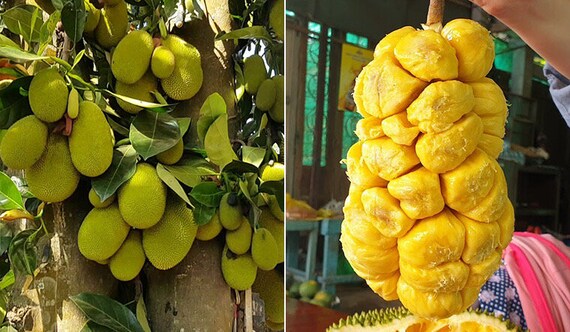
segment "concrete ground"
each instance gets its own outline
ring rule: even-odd
[[[339,311],[350,314],[358,313],[364,311],[389,307],[394,307],[401,306],[400,301],[384,301],[381,297],[376,294],[363,282],[363,283],[337,285],[337,296],[340,300],[340,303],[333,307],[333,309]]]

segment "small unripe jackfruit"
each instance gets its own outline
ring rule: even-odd
[[[85,4],[85,8],[87,15],[87,16],[84,28],[84,33],[89,34],[93,33],[95,30],[97,26],[100,19],[101,11],[97,8],[94,7],[89,1],[85,0],[84,2]]]
[[[72,119],[76,119],[79,113],[79,109],[80,97],[78,92],[73,86],[69,93],[67,107],[67,115]]]
[[[159,78],[162,79],[169,77],[173,73],[175,66],[175,57],[173,53],[167,48],[163,46],[158,46],[160,47],[155,48],[152,54],[151,63],[151,69],[154,75]]]
[[[40,159],[45,150],[48,137],[48,127],[34,115],[30,115],[21,119],[16,122],[8,129],[1,142],[0,147],[0,156],[4,165],[12,169],[25,169],[30,167]]]
[[[172,74],[168,77],[161,80],[161,84],[166,94],[171,98],[177,100],[186,100],[192,98],[201,88],[203,80],[203,73],[201,65],[201,60],[199,51],[192,45],[188,43],[181,38],[175,35],[169,35],[162,41],[163,45],[171,51],[175,57],[175,66]]]
[[[209,222],[207,224],[199,226],[196,236],[197,239],[203,241],[208,241],[216,237],[220,233],[223,228],[221,224],[219,218],[217,210],[216,212]]]
[[[253,284],[257,275],[257,267],[250,254],[238,255],[234,254],[225,247],[222,254],[222,260],[221,265],[223,276],[226,282],[231,288],[242,291],[250,288]]]
[[[75,167],[81,174],[91,177],[95,177],[104,173],[111,164],[113,155],[113,139],[110,127],[102,111],[97,104],[89,101],[84,101],[79,105],[80,110],[78,118],[75,120],[72,132],[69,138],[69,147],[73,163]]]
[[[184,148],[183,140],[181,138],[174,146],[169,149],[158,154],[157,157],[158,161],[162,163],[163,164],[170,165],[175,164],[181,159],[183,154]]]
[[[129,24],[129,20],[127,10],[127,6],[125,2],[121,0],[116,6],[106,6],[102,9],[101,14],[95,33],[95,37],[99,45],[106,49],[109,49],[117,45],[122,38],[127,34]]]
[[[265,304],[265,311],[266,319],[274,323],[283,323],[285,319],[284,290],[284,281],[281,275],[277,271],[273,270],[274,271],[258,271],[256,279],[252,287],[252,291],[258,293]]]
[[[283,222],[279,221],[266,207],[262,207],[262,212],[259,219],[259,225],[267,230],[271,233],[274,238],[277,245],[277,263],[281,263],[284,262],[284,226]]]
[[[45,151],[40,159],[32,166],[25,171],[28,187],[31,193],[40,200],[48,202],[60,202],[71,196],[77,187],[80,176],[73,165],[70,154],[66,137],[55,134],[51,134],[48,139]]]
[[[147,71],[150,63],[154,47],[152,36],[147,32],[143,30],[137,30],[130,33],[121,39],[114,51],[112,56],[111,67],[113,74],[117,80],[126,84],[132,84],[140,80]]]
[[[263,270],[272,270],[276,265],[278,261],[278,253],[279,249],[275,240],[272,234],[267,229],[263,228],[258,228],[255,232],[252,239],[251,247],[251,251],[252,257],[254,261],[259,268]]]
[[[235,230],[241,225],[242,219],[242,213],[237,196],[233,193],[226,193],[221,199],[218,213],[220,221],[223,227],[229,230]]]
[[[118,197],[119,208],[123,217],[128,224],[135,228],[144,229],[151,227],[158,223],[162,218],[165,211],[167,188],[159,177],[154,166],[146,163],[139,163],[135,173],[128,181],[119,188]]]
[[[103,201],[101,201],[99,197],[93,188],[89,191],[88,197],[91,204],[96,208],[104,208],[112,204],[115,200],[115,194],[111,195],[110,197]]]
[[[78,235],[78,247],[82,255],[88,259],[98,261],[103,261],[114,255],[121,246],[127,237],[130,229],[129,225],[125,223],[116,204],[114,204],[102,209],[94,208],[88,213],[80,227]]]
[[[195,238],[198,227],[194,222],[192,210],[186,207],[185,203],[177,197],[170,196],[163,217],[156,225],[150,228],[143,230],[143,246],[146,256],[154,267],[161,270],[166,270],[175,266],[183,260],[190,250]]]
[[[284,123],[285,118],[284,109],[285,111],[284,88],[284,75],[278,75],[271,78],[275,82],[276,90],[276,96],[275,101],[273,105],[269,111],[269,115],[275,122],[280,123]]]
[[[265,64],[262,57],[256,54],[249,57],[244,60],[243,72],[245,84],[246,91],[250,94],[256,94],[259,88],[263,81],[267,80],[267,73],[266,69]]]
[[[134,279],[140,272],[146,259],[142,244],[142,239],[140,231],[132,230],[117,252],[111,257],[108,264],[111,272],[116,279],[123,281],[128,281]]]
[[[247,219],[242,216],[242,221],[240,226],[235,230],[226,232],[226,243],[229,249],[234,253],[239,255],[245,253],[249,250],[251,242],[252,236],[252,229]]]
[[[41,120],[45,122],[55,122],[62,118],[67,109],[68,93],[67,87],[63,78],[54,67],[40,71],[36,74],[32,80],[29,90],[29,100],[30,106],[34,114]]]
[[[149,102],[154,102],[155,98],[151,92],[156,91],[158,84],[157,79],[148,71],[141,79],[133,84],[127,84],[117,81],[115,88],[117,94],[121,95],[142,101]],[[140,112],[143,108],[117,98],[117,102],[122,109],[129,113],[134,114]]]
[[[269,24],[273,29],[276,35],[279,40],[284,40],[285,35],[284,34],[284,0],[276,0],[273,4],[270,11],[269,18]]]
[[[269,111],[273,106],[275,102],[276,98],[276,85],[274,80],[270,79],[265,79],[261,84],[258,89],[257,94],[255,98],[256,107],[263,111]]]

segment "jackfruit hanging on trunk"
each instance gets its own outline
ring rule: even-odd
[[[501,89],[490,79],[485,77],[493,65],[494,45],[489,32],[475,21],[457,18],[441,28],[441,24],[426,25],[423,31],[408,26],[390,33],[377,44],[373,60],[363,69],[356,82],[354,97],[359,113],[364,115],[355,128],[360,141],[353,145],[347,155],[347,174],[352,184],[345,205],[341,240],[346,258],[355,270],[377,294],[387,300],[399,299],[413,314],[427,318],[444,318],[462,312],[474,303],[481,287],[499,266],[502,252],[511,239],[514,226],[514,212],[508,197],[505,177],[496,159],[501,150],[507,111],[506,101]]]

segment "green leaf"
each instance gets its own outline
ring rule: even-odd
[[[113,330],[107,327],[97,324],[92,321],[87,321],[80,331],[81,332],[113,332]]]
[[[202,182],[202,177],[207,176],[213,176],[218,174],[212,165],[203,158],[196,156],[185,156],[175,165],[163,165],[170,172],[181,182],[190,187],[193,187]]]
[[[99,75],[99,79],[97,83],[97,87],[101,89],[106,89],[111,86],[113,80],[113,76],[111,68],[109,62],[107,61],[105,53],[96,48],[92,47],[93,53],[93,59]]]
[[[0,288],[1,290],[5,289],[9,287],[15,283],[15,275],[13,269],[10,269],[0,280]]]
[[[24,40],[29,43],[40,41],[40,31],[43,24],[42,18],[41,9],[32,5],[22,5],[20,6],[14,7],[6,11],[2,16],[5,25],[13,34],[21,35]]]
[[[248,27],[236,30],[226,33],[216,37],[216,40],[241,39],[262,39],[272,43],[272,38],[266,28],[262,26],[251,26],[253,27]]]
[[[252,164],[259,168],[265,157],[266,152],[265,148],[256,147],[244,146],[242,149],[242,160],[247,163]]]
[[[233,160],[237,160],[238,159],[232,148],[229,138],[228,131],[227,114],[222,114],[214,121],[207,131],[204,141],[204,147],[211,162],[222,168]]]
[[[192,198],[191,199],[194,207],[193,211],[194,223],[199,226],[207,224],[212,218],[216,214],[218,207],[213,207],[207,206],[198,202]]]
[[[193,187],[190,193],[190,197],[191,197],[199,203],[208,207],[212,207],[216,208],[219,207],[221,198],[225,193],[219,189],[216,183],[212,182],[203,182]]]
[[[240,101],[243,96],[245,92],[245,79],[244,77],[242,68],[236,60],[234,60],[234,67],[236,83],[235,84],[235,89],[236,97],[237,101]]]
[[[51,0],[52,3],[54,7],[57,11],[61,11],[63,9],[65,1],[69,1],[67,0]]]
[[[15,327],[9,326],[2,326],[4,327],[0,327],[0,332],[17,332],[19,331],[14,328]]]
[[[137,114],[130,127],[129,137],[133,146],[136,150],[145,160],[162,152],[167,150],[176,144],[180,138],[180,131],[177,120],[168,114],[152,112],[147,110],[143,110]]]
[[[51,14],[48,20],[42,24],[40,31],[40,52],[37,54],[42,54],[46,47],[52,40],[52,36],[57,26],[58,21],[60,21],[61,17],[61,12],[58,10]]]
[[[259,188],[259,192],[269,193],[267,194],[275,195],[280,207],[283,212],[284,210],[284,185],[283,181],[266,181],[261,184]]]
[[[156,168],[159,178],[170,188],[181,198],[187,203],[191,205],[191,203],[187,195],[177,179],[161,164],[159,163]]]
[[[1,290],[0,293],[0,321],[4,321],[7,311],[7,307],[9,303],[9,299],[10,299],[8,292],[4,290]]]
[[[136,310],[136,317],[144,331],[145,332],[151,332],[151,331],[147,318],[147,312],[145,304],[143,298],[142,294],[137,301]]]
[[[61,11],[61,20],[63,24],[66,33],[73,43],[77,43],[82,37],[87,16],[85,9],[84,0],[70,0],[65,2],[63,7]]]
[[[114,97],[122,100],[126,102],[146,109],[151,109],[155,112],[160,113],[166,113],[176,105],[174,104],[169,104],[155,103],[143,101],[129,97],[117,94],[113,92],[108,90],[104,90],[105,93]]]
[[[8,250],[9,259],[15,272],[25,273],[32,276],[37,266],[37,254],[35,245],[38,233],[41,229],[36,230],[34,229],[28,229],[23,231],[22,231],[14,236]]]
[[[198,136],[201,142],[205,142],[205,137],[209,128],[218,117],[223,114],[227,114],[227,107],[225,102],[222,96],[218,93],[213,93],[206,99],[200,110],[199,117],[196,125],[197,127]]]
[[[124,305],[108,297],[102,295],[90,293],[82,293],[71,297],[70,298],[85,315],[90,320],[98,324],[109,328],[117,332],[145,332],[137,320],[135,315]]]
[[[13,236],[13,232],[9,226],[3,223],[1,224],[0,225],[0,255],[3,255],[9,247],[10,244]]]
[[[113,153],[113,157],[111,165],[102,175],[92,180],[92,187],[99,197],[103,200],[105,200],[114,194],[119,187],[133,176],[136,170],[137,153],[136,152],[132,145],[124,145],[115,149]]]
[[[23,200],[21,195],[16,185],[9,176],[2,172],[0,172],[0,210],[10,210],[14,209],[25,210]]]
[[[29,61],[38,60],[48,59],[51,57],[43,56],[39,56],[33,53],[31,53],[9,46],[0,46],[0,57],[7,58],[16,62],[20,62],[21,63]]]
[[[249,163],[237,160],[234,160],[228,164],[223,168],[222,172],[225,173],[243,174],[246,173],[256,173],[259,171],[257,167]]]
[[[241,192],[246,198],[249,202],[251,207],[249,211],[248,217],[248,221],[249,219],[251,225],[255,228],[255,227],[258,223],[262,212],[260,208],[256,205],[251,196],[248,187],[248,183],[247,181],[239,180],[239,187]]]
[[[21,49],[19,45],[11,39],[4,35],[0,34],[0,46],[13,47],[11,48]]]
[[[125,137],[128,137],[129,135],[129,129],[125,127],[119,123],[115,121],[112,117],[107,117],[107,119],[111,128],[116,132],[121,135]]]

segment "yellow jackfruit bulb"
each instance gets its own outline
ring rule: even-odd
[[[275,239],[269,230],[262,228],[258,228],[254,233],[252,237],[251,246],[251,254],[254,261],[258,268],[262,270],[272,270],[276,265],[278,261],[278,249]]]
[[[175,66],[175,57],[173,53],[167,48],[163,46],[159,46],[153,50],[151,61],[151,69],[153,74],[158,78],[163,79],[169,77],[173,73]]]
[[[276,94],[275,101],[272,107],[268,111],[270,118],[274,121],[278,123],[284,123],[285,117],[285,109],[284,88],[284,84],[285,84],[283,75],[277,75],[271,78],[275,85]]]
[[[466,82],[477,80],[487,75],[492,67],[495,54],[493,39],[488,31],[476,21],[465,19],[456,19],[447,23],[444,27],[441,33],[447,40],[455,50],[459,65],[459,79]]]
[[[278,39],[283,41],[285,36],[284,29],[284,0],[275,0],[271,8],[269,15],[269,24],[273,29]]]
[[[462,261],[468,264],[476,264],[481,262],[487,258],[492,252],[496,251],[499,245],[500,235],[500,228],[496,222],[484,223],[473,220],[460,214],[457,214],[458,219],[462,222],[466,230],[465,237],[466,240],[464,250],[462,256]]]
[[[496,221],[500,229],[500,235],[499,244],[501,250],[507,247],[511,240],[513,235],[515,218],[514,213],[514,209],[512,204],[509,199],[506,203],[504,211],[500,218]]]
[[[25,174],[29,190],[34,196],[43,201],[48,202],[62,202],[73,194],[79,183],[80,175],[73,165],[66,137],[55,134],[51,134],[48,139],[46,149],[40,159],[33,165],[29,168],[25,170]]]
[[[88,1],[86,0],[84,2],[87,15],[86,21],[84,27],[84,33],[87,34],[92,34],[95,30],[97,27],[98,23],[100,19],[101,11]]]
[[[404,111],[429,83],[427,83],[411,75],[388,57],[386,56],[380,58],[376,58],[365,67],[356,80],[354,98],[358,111],[366,117],[369,115],[379,118],[385,118],[391,115]]]
[[[475,102],[472,88],[468,85],[456,80],[451,81],[435,82],[426,87],[416,100],[407,108],[407,118],[413,125],[417,125],[423,133],[438,133],[449,129],[458,120],[473,109]]]
[[[230,288],[242,291],[251,288],[257,276],[258,268],[249,253],[242,255],[235,255],[225,247],[222,253],[221,266],[224,279]]]
[[[284,247],[285,243],[284,232],[284,226],[283,222],[277,219],[266,207],[261,207],[262,212],[259,219],[259,223],[260,227],[267,229],[271,233],[275,240],[278,248],[277,253],[277,263],[281,263],[284,262]]]
[[[418,169],[397,178],[389,182],[387,188],[389,193],[394,197],[400,201],[400,207],[410,219],[421,219],[430,217],[442,211],[445,205],[441,190],[439,176],[423,167]]]
[[[245,87],[246,91],[250,94],[256,94],[259,88],[263,81],[267,80],[267,72],[263,58],[259,55],[256,54],[244,59],[243,71]]]
[[[266,79],[260,85],[255,98],[256,107],[263,111],[268,111],[272,108],[275,103],[277,95],[276,86],[276,82],[272,79]]]
[[[398,239],[398,250],[400,254],[400,259],[417,267],[428,268],[432,268],[444,263],[456,261],[460,259],[465,245],[465,227],[449,210],[445,209],[441,213],[417,222],[415,226],[406,234],[402,237]]]
[[[42,156],[46,148],[48,137],[48,127],[34,115],[29,115],[12,124],[3,137],[0,144],[0,156],[5,166],[12,169],[25,169],[30,167],[36,163]]]
[[[140,231],[132,230],[117,252],[111,257],[108,264],[111,272],[116,279],[123,281],[128,281],[134,279],[141,271],[144,265],[146,258],[142,244],[142,239]]]
[[[252,234],[253,232],[251,226],[246,218],[242,216],[242,221],[239,227],[235,230],[231,231],[227,231],[225,236],[226,244],[230,250],[234,253],[239,255],[244,254],[250,249],[252,238]]]
[[[163,164],[169,165],[176,164],[182,157],[184,150],[184,144],[182,139],[180,139],[174,146],[169,149],[158,154],[157,157],[158,161]]]
[[[165,185],[159,177],[154,166],[146,163],[139,163],[136,167],[136,171],[132,177],[119,188],[117,197],[120,210],[123,217],[128,224],[135,228],[142,229],[147,229],[157,224],[162,219],[166,219],[163,215],[165,212],[167,193],[167,189]]]
[[[109,197],[103,201],[101,201],[99,197],[93,188],[89,190],[88,198],[89,200],[92,205],[96,208],[103,208],[107,207],[113,203],[115,201],[116,195],[114,194]]]
[[[239,201],[235,193],[227,193],[222,196],[218,213],[220,221],[223,227],[228,230],[236,230],[241,224],[243,215]]]
[[[113,52],[111,63],[111,69],[114,76],[117,80],[126,84],[133,84],[141,79],[148,70],[154,48],[153,38],[149,33],[143,30],[136,30],[131,32],[121,39]]]
[[[480,288],[499,267],[500,266],[502,250],[497,250],[488,255],[482,262],[475,264],[470,264],[470,274],[465,287],[475,287]]]
[[[33,78],[30,85],[28,94],[30,106],[32,111],[36,117],[45,122],[55,122],[62,118],[67,109],[68,95],[68,90],[63,78],[55,68],[50,68],[38,72]]]
[[[360,140],[363,141],[378,138],[386,135],[382,128],[383,120],[375,117],[365,117],[367,118],[360,119],[357,123],[355,133]]]
[[[96,261],[102,261],[107,259],[114,255],[119,249],[129,234],[130,227],[123,219],[119,211],[117,204],[113,204],[108,207],[99,209],[95,208],[89,212],[81,224],[78,235],[78,247],[82,255],[88,259]]]
[[[372,173],[364,161],[362,154],[362,142],[357,142],[348,151],[346,160],[347,170],[347,174],[351,182],[357,185],[365,188],[378,187],[386,187],[388,182],[376,174]]]
[[[480,116],[483,124],[483,130],[484,134],[487,134],[495,136],[500,139],[500,138],[504,137],[505,133],[505,126],[507,118],[507,112],[500,114]]]
[[[404,306],[416,315],[426,318],[437,318],[448,317],[463,310],[463,300],[461,292],[423,292],[414,288],[405,282],[404,278],[400,278],[397,285],[397,291],[398,297]]]
[[[366,213],[371,216],[376,218],[376,222],[381,225],[380,232],[387,237],[401,237],[405,235],[415,223],[415,220],[408,217],[400,207],[398,200],[391,196],[386,188],[381,188],[375,187],[363,191],[361,196],[362,204]]]
[[[398,299],[397,290],[397,283],[400,278],[400,272],[394,272],[385,278],[379,279],[371,279],[366,281],[369,287],[377,294],[387,301],[392,301]]]
[[[95,36],[97,43],[106,49],[110,49],[118,44],[127,33],[129,26],[129,20],[127,10],[127,5],[125,1],[121,0],[116,6],[105,6],[101,11],[101,15],[96,29],[95,30]]]
[[[475,101],[473,111],[480,116],[486,116],[500,114],[506,114],[508,109],[505,97],[501,88],[490,78],[485,77],[469,83],[472,88]]]
[[[265,304],[265,312],[266,320],[276,323],[284,323],[285,319],[284,282],[283,277],[277,270],[267,271],[259,270],[254,283],[252,286],[252,291],[259,294],[259,295]]]
[[[73,86],[69,93],[67,107],[67,114],[71,119],[75,119],[78,117],[79,113],[79,105],[81,101],[80,97],[78,92]]]
[[[409,285],[417,290],[424,292],[457,292],[461,290],[465,287],[469,274],[469,266],[460,260],[449,262],[430,268],[425,268],[417,267],[404,261],[400,262],[400,270],[401,276],[405,281]]]
[[[487,222],[495,221],[500,218],[506,205],[509,200],[507,196],[507,186],[505,176],[497,162],[493,159],[493,165],[495,172],[494,182],[493,183],[491,189],[486,197],[472,209],[464,209],[460,207],[461,210],[457,209],[456,210],[469,217],[478,221]]]
[[[151,227],[143,230],[143,246],[146,256],[152,265],[158,269],[165,270],[172,268],[181,262],[188,253],[195,239],[198,227],[194,222],[193,214],[184,201],[173,195],[168,198],[168,202],[164,214],[158,223]],[[142,212],[147,212],[143,208]]]
[[[199,226],[197,231],[196,238],[201,241],[208,241],[214,238],[219,235],[223,227],[220,222],[219,217],[217,211],[207,224],[201,225]]]
[[[362,145],[362,155],[365,163],[373,174],[377,174],[382,178],[388,180],[392,180],[409,171],[421,161],[413,147],[400,145],[386,137],[365,141]]]
[[[374,58],[378,58],[387,55],[393,56],[394,49],[400,40],[407,35],[412,32],[416,32],[416,29],[410,26],[406,26],[399,29],[393,31],[388,34],[383,38],[380,41],[376,46],[374,52]]]
[[[112,162],[114,142],[111,129],[104,114],[97,104],[89,101],[85,101],[79,104],[80,112],[74,123],[71,135],[69,137],[69,148],[74,166],[81,174],[90,177],[95,177],[101,175],[108,169]]]
[[[443,173],[452,170],[458,166],[475,150],[483,132],[483,126],[480,118],[473,113],[468,113],[448,130],[438,133],[430,133],[421,135],[418,140],[415,149],[418,157],[424,167],[435,173]]]
[[[175,64],[174,69],[171,75],[161,80],[162,87],[167,95],[174,100],[186,100],[192,98],[201,88],[203,80],[203,73],[201,63],[201,59],[199,51],[193,46],[178,36],[169,34],[162,42],[163,46],[167,48],[174,54],[175,60]]]
[[[413,75],[427,82],[434,80],[452,80],[458,78],[458,60],[456,56],[456,51],[444,37],[432,30],[418,30],[407,34],[400,40],[394,49],[394,54],[401,66]]]
[[[489,155],[492,159],[497,159],[503,150],[503,139],[496,136],[483,133],[483,134],[477,147],[482,150]]]
[[[382,122],[382,128],[385,135],[389,137],[396,143],[401,145],[405,145],[409,146],[413,144],[420,131],[417,126],[415,126],[409,122],[407,116],[406,112],[402,112],[386,118]]]
[[[343,222],[343,226],[347,232],[350,232],[352,237],[356,240],[373,246],[380,250],[387,250],[395,247],[397,243],[397,239],[392,237],[386,237],[380,232],[381,226],[376,221],[374,217],[368,215],[361,209],[352,205],[346,204],[344,210],[345,219]],[[356,199],[360,202],[360,198],[353,198]]]
[[[142,101],[149,102],[155,102],[155,98],[152,92],[158,90],[158,82],[151,72],[147,72],[142,78],[133,84],[127,84],[117,81],[115,88],[117,94],[121,95]],[[122,109],[129,113],[134,114],[140,112],[143,108],[117,98],[117,102]]]

